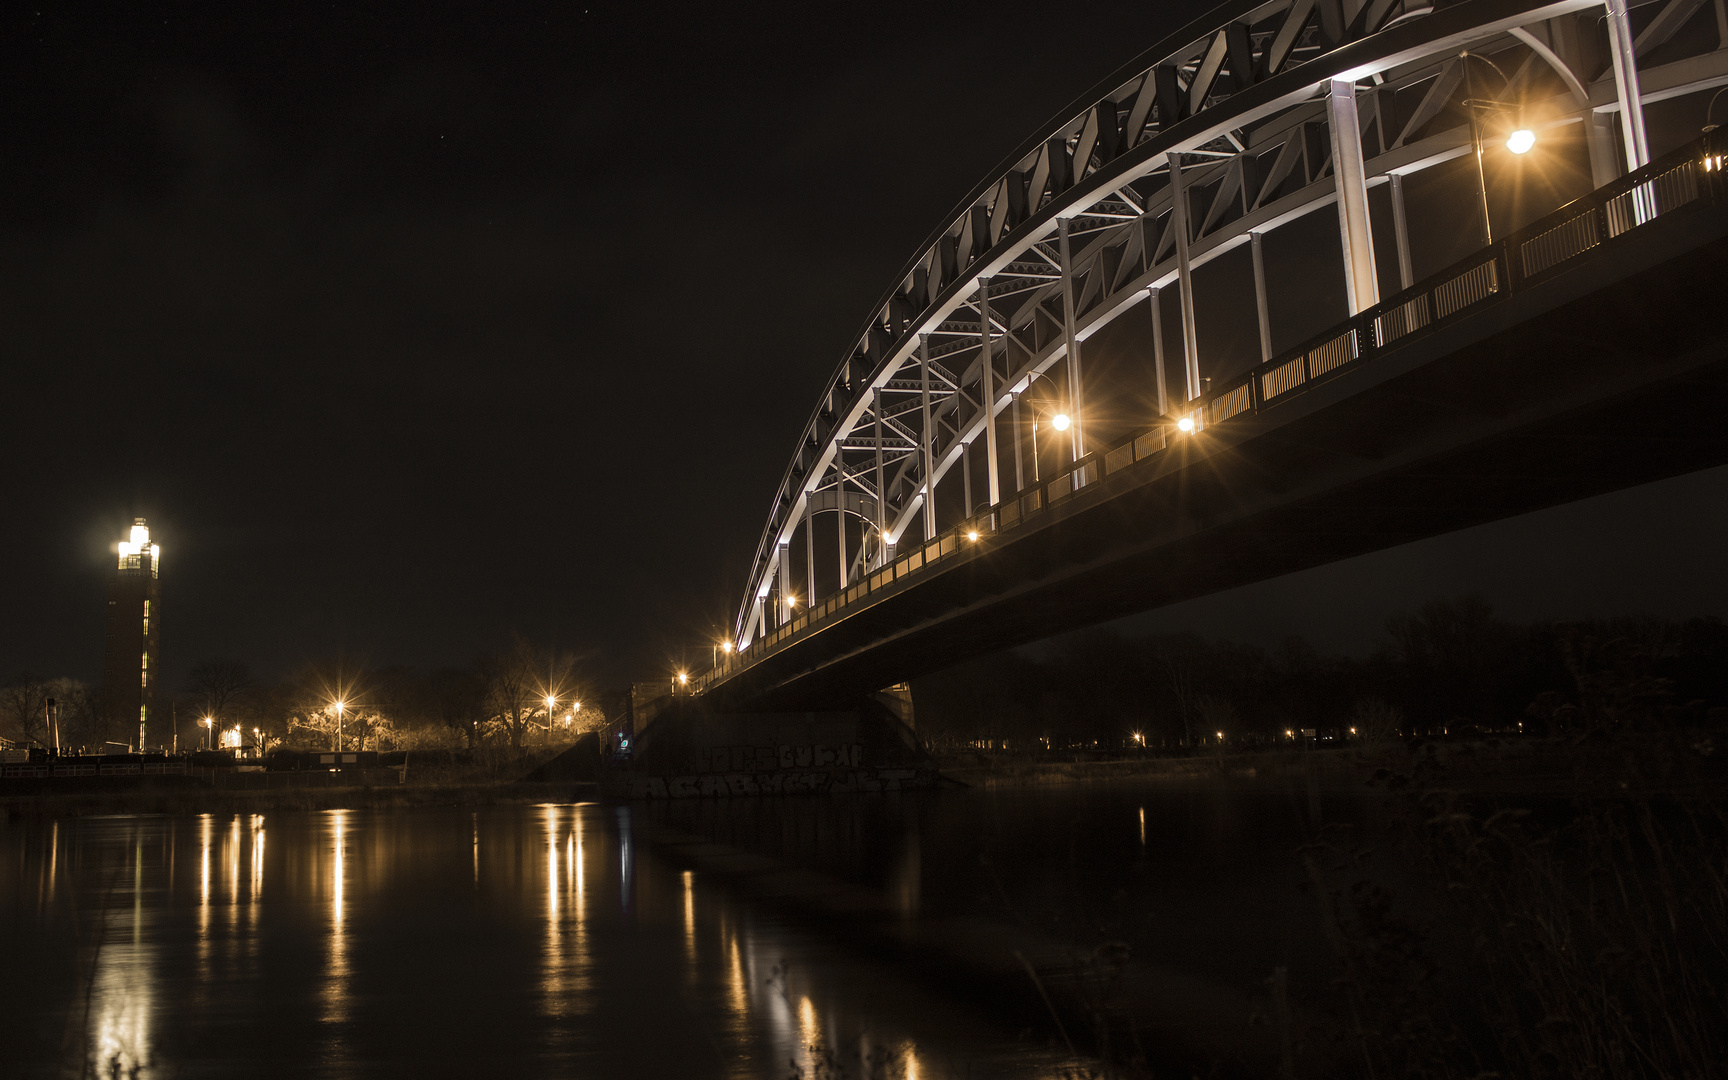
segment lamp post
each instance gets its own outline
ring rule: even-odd
[[[207,749],[213,749],[213,730],[214,718],[208,715],[202,718],[201,722],[207,729]]]
[[[336,743],[335,750],[341,753],[343,740],[343,724],[345,708],[345,701],[338,700],[335,704],[338,720],[338,724],[336,734]]]
[[[1041,466],[1038,433],[1039,423],[1044,416],[1049,415],[1051,422],[1050,426],[1059,432],[1068,430],[1072,423],[1072,418],[1063,406],[1061,387],[1047,375],[1041,372],[1035,372],[1028,377],[1026,393],[1030,391],[1032,380],[1042,378],[1056,391],[1056,401],[1048,406],[1034,407],[1034,415],[1031,427],[1031,437],[1034,461],[1034,483],[1041,483]]]
[[[1482,221],[1486,247],[1493,244],[1491,217],[1486,187],[1484,158],[1485,146],[1482,135],[1480,110],[1486,109],[1491,112],[1519,110],[1519,106],[1489,99],[1480,99],[1475,96],[1469,60],[1476,59],[1486,63],[1495,70],[1506,84],[1510,83],[1502,70],[1488,57],[1466,51],[1459,53],[1463,65],[1467,96],[1463,104],[1467,107],[1478,176],[1478,189],[1482,212]],[[1532,130],[1518,123],[1504,144],[1510,152],[1520,156],[1529,152],[1534,146],[1536,138]]]

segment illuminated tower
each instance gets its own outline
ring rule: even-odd
[[[135,716],[138,724],[138,748],[143,748],[148,726],[156,711],[156,692],[159,675],[160,548],[151,542],[146,519],[138,517],[131,528],[129,539],[119,542],[117,566],[108,586],[104,684],[106,705],[112,718],[129,722]]]

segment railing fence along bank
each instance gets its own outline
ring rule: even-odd
[[[1178,434],[1194,433],[1272,408],[1322,382],[1568,269],[1574,260],[1657,218],[1693,205],[1724,203],[1725,140],[1712,133],[1563,207],[1298,346],[1260,364],[1110,447],[1088,454],[1055,478],[1026,487],[813,606],[691,680],[687,691],[697,694],[822,626],[849,609],[872,600],[889,587],[917,577],[932,566],[985,543],[988,537],[1020,526],[1107,476],[1160,456]]]

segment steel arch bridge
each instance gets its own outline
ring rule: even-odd
[[[696,681],[704,691],[719,688],[794,638],[817,633],[875,587],[914,579],[936,560],[1198,430],[1217,426],[1511,286],[1514,268],[1495,263],[1493,239],[1475,266],[1417,297],[1404,194],[1405,178],[1473,154],[1510,118],[1541,133],[1580,124],[1594,189],[1650,172],[1644,106],[1728,84],[1728,0],[1662,0],[1642,5],[1600,0],[1239,0],[1221,5],[1144,53],[972,192],[895,278],[840,361],[804,427],[774,495],[721,663]],[[1338,283],[1350,320],[1326,338],[1274,356],[1262,238],[1315,212],[1336,207]],[[1157,404],[1123,446],[1102,446],[1089,423],[1088,339],[1136,310],[1154,326],[1145,372]],[[1247,372],[1208,352],[1196,331],[1195,271],[1245,244],[1252,248],[1254,292],[1234,300],[1256,316],[1261,363]],[[1375,254],[1369,190],[1388,186],[1396,252]],[[1576,222],[1541,240],[1556,264],[1587,249]],[[1620,193],[1621,213],[1641,223],[1659,212],[1649,183]],[[1178,345],[1167,358],[1159,294],[1175,289]],[[1400,291],[1389,309],[1380,294],[1394,254]],[[1068,422],[1051,464],[1048,420]],[[1458,221],[1459,229],[1487,230],[1483,215]]]

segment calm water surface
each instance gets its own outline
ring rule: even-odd
[[[849,1075],[901,1078],[1055,1076],[1061,1063],[980,1011],[791,927],[631,842],[628,809],[584,804],[466,810],[279,812],[259,815],[123,816],[0,825],[0,1009],[7,1020],[0,1072],[8,1076],[230,1077],[234,1076],[777,1077],[816,1073],[823,1047],[847,1064]]]

